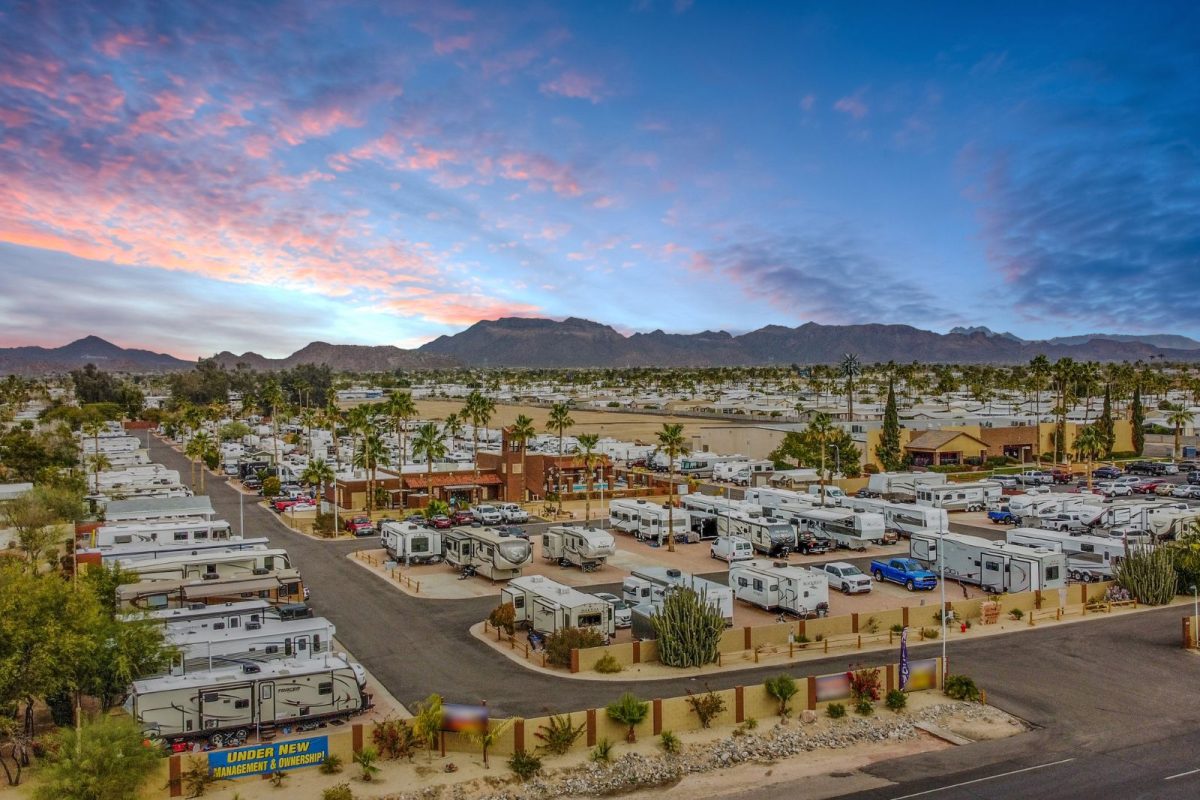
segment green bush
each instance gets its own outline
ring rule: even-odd
[[[562,755],[569,751],[574,744],[584,732],[586,727],[586,722],[580,723],[577,727],[573,723],[572,716],[568,715],[554,715],[550,717],[548,723],[539,726],[534,736],[543,743],[537,747],[553,755]]]
[[[46,758],[38,771],[40,781],[32,793],[37,800],[88,800],[92,798],[137,798],[141,785],[156,768],[162,756],[160,750],[145,746],[141,728],[130,718],[105,716],[84,725],[80,731],[77,751],[75,729],[62,729],[51,736]],[[198,783],[192,783],[191,770],[183,774],[188,787],[199,786],[201,793],[212,781],[205,764]],[[192,769],[202,762],[193,758]]]
[[[672,731],[664,730],[660,737],[660,743],[665,752],[669,754],[677,754],[681,748],[681,741]]]
[[[794,678],[786,673],[765,680],[764,686],[768,694],[778,702],[778,712],[780,717],[785,718],[790,714],[790,701],[798,692],[799,688]]]
[[[866,716],[871,716],[874,712],[874,705],[868,697],[864,696],[858,699],[855,703],[855,710],[859,715]]]
[[[605,674],[613,674],[621,672],[623,668],[621,665],[611,653],[607,653],[599,659],[598,659],[594,666],[595,671]]]
[[[325,789],[322,793],[322,800],[354,800],[354,796],[349,784],[344,782]]]
[[[388,718],[378,723],[372,733],[372,742],[381,757],[391,759],[406,758],[411,760],[420,744],[417,736],[410,723],[404,720]]]
[[[636,740],[636,726],[644,721],[650,710],[650,703],[639,700],[636,696],[629,692],[624,692],[618,700],[606,707],[606,715],[614,721],[628,726],[626,741],[633,744]]]
[[[1018,621],[1022,619],[1024,615],[1024,610],[1017,608],[1010,610],[1010,615],[1013,619]]]
[[[511,637],[515,632],[515,624],[516,614],[514,605],[510,602],[506,602],[501,604],[492,610],[489,615],[488,622],[492,627],[503,630]]]
[[[262,481],[262,495],[267,498],[278,496],[281,490],[281,482],[276,476],[270,476]]]
[[[337,774],[341,772],[343,768],[343,761],[342,757],[336,754],[330,753],[326,757],[321,763],[318,770],[323,774]]]
[[[935,628],[922,628],[921,631],[922,638],[927,639],[937,639],[940,634],[939,630]]]
[[[964,701],[979,701],[981,697],[980,692],[972,678],[964,675],[947,675],[944,684],[944,693],[953,699]]]
[[[680,667],[699,667],[716,661],[718,644],[726,629],[724,617],[716,607],[708,602],[704,594],[685,588],[666,595],[658,612],[649,618],[656,634],[659,661],[667,666]]]
[[[826,712],[828,717],[832,719],[839,719],[846,716],[846,708],[844,704],[840,703],[830,703],[827,707]]]
[[[901,690],[893,689],[887,693],[885,702],[887,707],[894,712],[898,713],[907,707],[907,694]]]
[[[902,634],[903,632],[904,626],[898,623],[891,626],[891,632],[897,634]]]
[[[568,627],[552,633],[546,638],[545,647],[547,662],[555,666],[569,667],[571,662],[571,650],[576,649],[584,649],[603,645],[605,641],[604,637],[594,629],[588,628],[572,628]]]
[[[379,757],[378,751],[371,747],[366,747],[354,755],[354,762],[360,767],[361,771],[360,779],[365,782],[370,782],[380,770],[376,763]]]
[[[590,757],[592,761],[606,763],[611,760],[613,745],[607,738],[603,738],[598,741],[596,746],[593,750]]]
[[[542,764],[540,757],[520,749],[512,755],[508,760],[507,764],[512,772],[523,781],[525,781],[541,772]]]

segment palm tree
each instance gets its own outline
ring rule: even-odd
[[[834,430],[831,417],[826,413],[818,412],[811,418],[808,429],[816,438],[819,444],[820,466],[819,476],[821,504],[825,505],[826,467],[826,454],[828,441]]]
[[[1095,425],[1087,425],[1079,431],[1074,442],[1076,451],[1079,457],[1087,460],[1087,483],[1088,491],[1092,491],[1092,462],[1105,448],[1105,436]]]
[[[317,458],[309,461],[300,479],[309,486],[319,487],[321,496],[324,497],[326,486],[334,480],[335,474],[333,469],[325,460]]]
[[[200,492],[204,494],[205,488],[205,474],[206,470],[204,460],[212,450],[214,446],[210,436],[205,431],[200,431],[193,436],[188,444],[188,456],[199,460]]]
[[[675,552],[674,541],[673,522],[675,461],[678,455],[686,455],[689,451],[685,442],[682,424],[668,424],[664,423],[657,435],[659,448],[667,453],[669,461],[669,493],[668,516],[668,551]]]
[[[460,438],[465,429],[462,417],[457,413],[452,413],[447,415],[442,424],[442,428],[449,439],[449,444],[452,445],[456,439]]]
[[[305,408],[301,415],[301,421],[306,430],[306,443],[307,447],[306,451],[310,457],[313,455],[313,445],[312,432],[313,428],[317,426],[318,418],[318,414],[316,410],[312,408]]]
[[[479,480],[478,449],[478,433],[480,428],[485,428],[495,411],[495,401],[475,389],[467,397],[462,414],[471,420],[472,428],[472,451],[474,467],[474,477],[477,493]]]
[[[88,458],[94,471],[95,477],[95,494],[99,495],[100,491],[100,485],[99,483],[100,473],[111,468],[111,462],[104,453],[96,452]]]
[[[340,449],[338,445],[337,431],[338,423],[344,418],[341,409],[336,405],[335,396],[331,391],[324,415],[325,423],[329,425],[329,429],[331,436],[331,443],[334,448],[334,452],[335,474],[340,465]]]
[[[368,423],[363,433],[359,446],[355,453],[354,466],[363,468],[367,474],[367,511],[368,515],[374,512],[375,498],[375,475],[379,460],[385,448],[381,437],[374,428],[373,418],[368,417]]]
[[[1167,407],[1168,414],[1165,421],[1174,428],[1174,435],[1173,454],[1176,461],[1181,457],[1180,446],[1181,435],[1183,426],[1190,425],[1193,421],[1194,417],[1193,413],[1185,409],[1182,405],[1176,404],[1172,404]]]
[[[470,734],[470,739],[481,746],[483,761],[486,770],[490,768],[488,762],[488,752],[491,746],[500,740],[515,723],[518,718],[513,717],[494,725],[489,725],[483,730]]]
[[[594,433],[584,433],[577,436],[578,446],[582,453],[586,474],[585,514],[584,518],[585,526],[590,518],[590,500],[593,489],[593,469],[598,457],[594,451],[599,442],[599,435]]]
[[[517,502],[523,502],[525,498],[526,475],[525,468],[526,464],[527,444],[536,434],[532,418],[522,414],[517,417],[510,429],[510,439],[520,444],[521,462],[522,488],[521,495]]]
[[[854,399],[855,381],[862,372],[861,362],[856,354],[845,354],[839,365],[840,374],[846,379],[846,387],[848,407],[848,419],[853,422],[854,416],[853,403]]]
[[[557,431],[559,440],[559,456],[563,455],[564,430],[574,426],[575,422],[570,415],[570,406],[566,403],[556,403],[552,407],[549,413],[548,422],[548,427]]]
[[[426,422],[418,427],[414,435],[412,443],[412,450],[414,458],[425,458],[427,465],[427,490],[429,503],[433,501],[433,466],[435,461],[444,458],[447,451],[445,434],[434,422]]]
[[[273,465],[276,477],[281,477],[280,460],[279,456],[277,418],[279,409],[284,404],[284,398],[280,387],[273,377],[263,388],[261,395],[262,401],[270,407],[271,417],[273,453]]]
[[[406,458],[407,429],[409,422],[417,416],[418,412],[412,396],[409,392],[397,392],[390,396],[386,405],[387,413],[393,420],[397,438],[398,454],[398,471],[402,471]]]

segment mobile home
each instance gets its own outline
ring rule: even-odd
[[[551,634],[566,628],[590,628],[602,634],[612,636],[615,632],[615,610],[608,601],[561,584],[539,575],[515,577],[501,590],[501,602],[511,602],[516,612],[516,621],[541,634]]]
[[[718,529],[723,536],[737,536],[748,540],[756,551],[772,557],[784,557],[796,549],[797,541],[796,531],[790,523],[783,519],[749,513],[743,510],[736,510],[717,518],[718,522]]]
[[[287,660],[242,665],[176,676],[166,676],[134,681],[124,708],[142,727],[163,737],[207,737],[215,746],[223,741],[221,734],[263,725],[288,725],[334,717],[348,716],[369,707],[365,669],[333,655],[319,659]]]
[[[729,567],[729,584],[736,598],[768,610],[777,609],[802,617],[823,616],[828,613],[828,580],[817,571],[798,566],[791,566],[784,562],[756,560],[737,562]]]
[[[982,511],[992,503],[999,501],[1002,496],[1002,486],[990,480],[964,483],[948,483],[944,485],[920,485],[917,489],[916,504],[944,509],[948,511]]]
[[[484,527],[480,528],[456,528],[447,532],[443,538],[447,563],[456,568],[473,567],[477,573],[493,580],[507,580],[520,576],[523,568],[533,561],[532,549],[529,541],[520,537],[503,536],[496,528]]]
[[[409,522],[386,521],[380,525],[380,540],[389,557],[395,561],[407,564],[418,563],[440,563],[443,559],[443,544],[441,531],[428,528]]]
[[[545,559],[558,561],[563,566],[571,565],[578,566],[586,572],[591,572],[605,564],[608,558],[616,553],[615,540],[609,532],[593,528],[585,528],[566,526],[555,526],[548,529],[542,536],[542,554]]]
[[[636,605],[662,599],[665,594],[677,588],[688,588],[705,595],[709,604],[720,610],[728,626],[733,624],[733,594],[728,586],[720,584],[682,572],[676,568],[653,567],[645,567],[632,570],[631,577],[624,579],[622,586],[624,599]]]
[[[979,585],[990,593],[1015,592],[1058,589],[1066,586],[1068,573],[1065,554],[1043,548],[1035,548],[1003,542],[992,542],[967,535],[953,534],[942,535],[916,534],[910,538],[910,556],[936,572],[940,568],[939,558],[944,559],[945,576],[960,582]],[[937,547],[943,547],[943,552],[939,555]]]
[[[1015,528],[1007,531],[1007,543],[1045,549],[1065,554],[1069,577],[1074,580],[1086,582],[1112,579],[1113,569],[1125,556],[1129,547],[1144,544],[1146,539],[1127,541],[1121,538],[1089,535],[1074,535],[1064,532],[1030,528]]]

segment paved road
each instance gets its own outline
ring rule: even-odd
[[[1194,701],[1200,662],[1178,648],[1180,610],[1167,610],[952,643],[951,668],[976,677],[994,703],[1036,726],[1031,734],[874,765],[867,771],[901,786],[857,795],[863,798],[898,798],[932,790],[933,798],[1030,797],[1194,797],[1200,794],[1200,773],[1164,781],[1165,776],[1200,767],[1200,705]],[[351,550],[373,546],[371,541],[320,542],[284,529],[268,511],[246,502],[246,536],[264,535],[289,550],[313,592],[312,606],[338,625],[338,639],[402,702],[410,704],[436,691],[459,703],[487,699],[498,714],[536,715],[544,712],[603,705],[625,688],[647,697],[680,694],[699,683],[691,679],[619,683],[547,678],[499,657],[465,631],[494,604],[491,598],[460,601],[419,600],[395,590],[343,557]],[[222,481],[211,478],[208,489],[215,509],[230,522],[238,519],[238,493]],[[753,684],[780,670],[776,667],[711,677],[712,688]],[[793,675],[823,674],[846,668],[847,655],[795,666]],[[151,459],[186,473],[187,460],[155,439]],[[953,788],[945,787],[1069,758],[1074,761]],[[914,658],[936,655],[941,644],[912,647]],[[862,660],[875,663],[895,660],[895,654],[874,653]],[[749,791],[745,800],[779,795]]]

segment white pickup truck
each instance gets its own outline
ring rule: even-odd
[[[503,516],[500,510],[496,506],[490,505],[480,505],[471,507],[470,511],[476,520],[484,525],[500,525],[503,521]]]
[[[529,514],[525,510],[515,503],[506,503],[498,505],[498,509],[505,523],[512,524],[523,524],[529,522]]]

